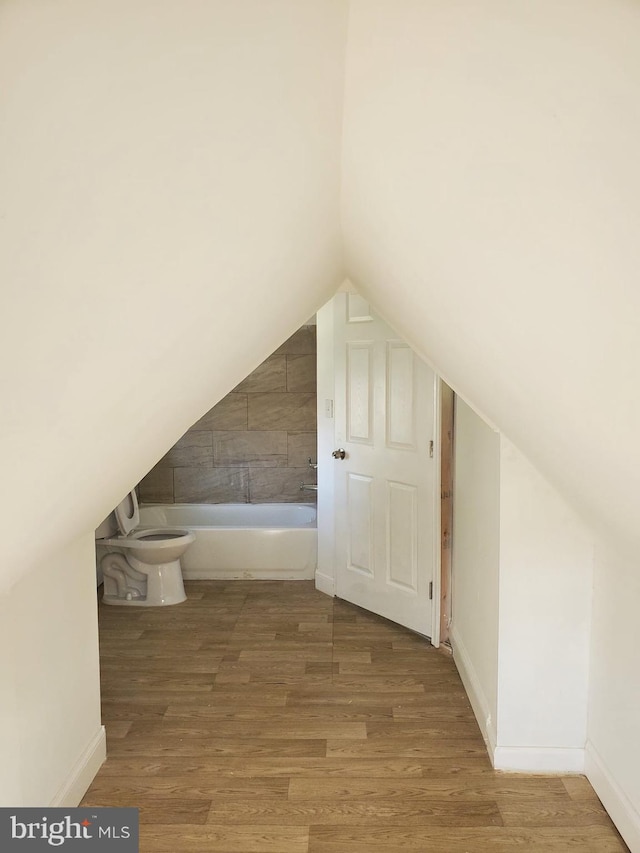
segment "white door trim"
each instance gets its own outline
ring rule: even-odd
[[[432,605],[432,631],[431,644],[437,649],[440,645],[441,623],[441,574],[442,570],[441,561],[442,528],[441,509],[441,450],[442,446],[441,435],[441,376],[435,371],[434,392],[434,403],[433,407],[434,417],[433,433],[434,437],[434,446],[433,507],[433,581],[431,607]]]
[[[335,517],[334,494],[335,462],[330,455],[334,448],[334,422],[332,409],[334,401],[334,337],[333,300],[329,300],[316,314],[317,332],[317,472],[318,491],[317,510],[318,557],[315,584],[318,590],[333,597],[335,593]]]

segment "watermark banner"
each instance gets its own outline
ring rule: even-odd
[[[5,853],[41,853],[45,851],[60,850],[68,853],[139,853],[139,809],[132,808],[0,808],[0,852]]]

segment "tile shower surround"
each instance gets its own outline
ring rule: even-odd
[[[300,491],[300,482],[315,483],[315,471],[308,467],[309,456],[316,462],[316,326],[303,326],[232,391],[198,421],[171,449],[139,484],[140,501],[151,503],[225,503],[300,502],[315,503],[316,492]]]

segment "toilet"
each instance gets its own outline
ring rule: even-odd
[[[138,606],[164,606],[181,603],[186,600],[180,558],[195,538],[193,532],[183,529],[151,528],[136,530],[140,522],[139,508],[136,494],[133,490],[95,531],[97,556],[104,580],[103,603],[111,605]]]

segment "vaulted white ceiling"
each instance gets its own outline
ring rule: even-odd
[[[640,480],[639,308],[639,189],[639,6],[622,1],[574,0],[517,4],[503,0],[352,0],[233,0],[158,2],[150,0],[60,0],[55,5],[25,0],[3,5],[0,33],[0,164],[2,415],[3,582],[5,586],[59,545],[92,528],[180,434],[328,298],[347,273],[393,324],[593,522],[632,542]]]

